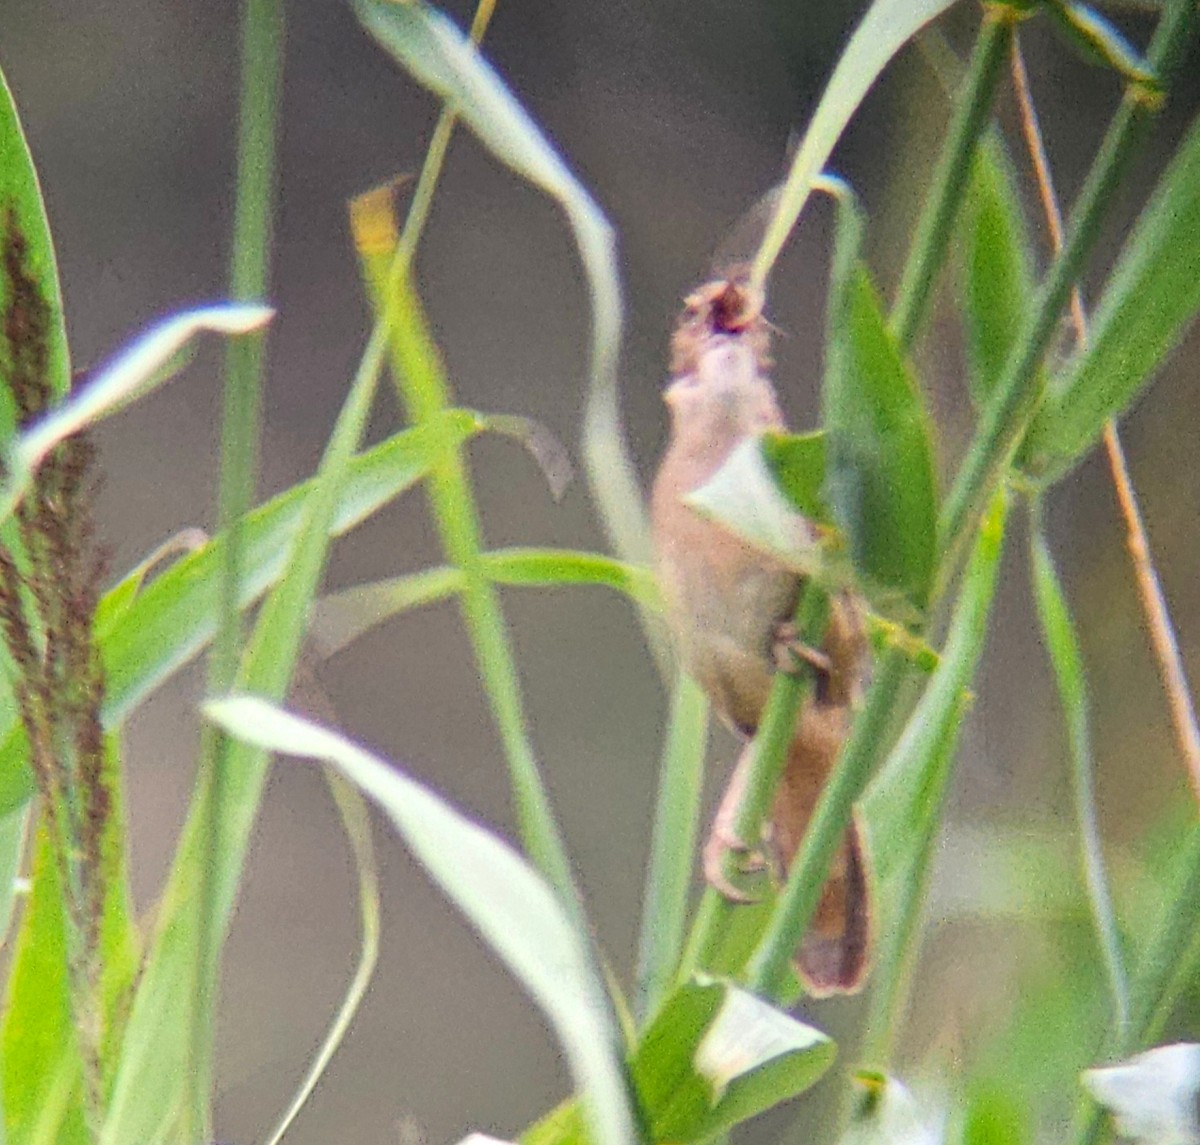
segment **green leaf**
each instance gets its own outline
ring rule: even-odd
[[[768,463],[767,447],[765,438],[754,436],[737,445],[715,475],[684,498],[685,503],[703,515],[716,520],[755,547],[831,590],[844,587],[854,578],[844,550],[844,540],[835,529],[815,523],[800,514],[782,490],[776,476],[777,469]],[[796,468],[811,463],[811,452]],[[788,480],[797,480],[794,471]]]
[[[766,433],[762,439],[762,452],[775,482],[797,511],[811,520],[826,525],[832,524],[832,516],[823,499],[827,460],[826,439],[824,431],[815,431],[803,434]]]
[[[1043,8],[1087,61],[1110,68],[1125,82],[1142,90],[1144,99],[1162,99],[1162,85],[1154,70],[1115,26],[1094,9],[1076,0],[1049,0]]]
[[[267,753],[245,744],[231,744],[221,754],[221,766],[202,768],[156,920],[156,929],[135,994],[116,1072],[100,1145],[157,1145],[176,1139],[192,1121],[186,1098],[210,1080],[214,1008],[198,1004],[217,993],[220,958],[267,772]],[[291,683],[311,605],[321,578],[347,478],[372,405],[382,366],[383,339],[373,338],[363,356],[304,503],[282,576],[264,603],[240,662],[238,682],[273,698],[281,698]],[[436,421],[440,448],[447,449],[447,422]]]
[[[820,1078],[835,1058],[836,1046],[824,1033],[802,1023],[733,984],[700,977],[675,991],[647,1030],[631,1062],[630,1072],[652,1142],[701,1142],[804,1092]]]
[[[387,0],[354,0],[355,11],[367,30],[422,84],[441,96],[495,156],[560,204],[572,228],[588,282],[592,312],[590,383],[584,418],[584,456],[590,482],[608,532],[620,557],[635,563],[647,563],[649,546],[643,498],[621,426],[617,377],[622,321],[622,305],[612,229],[595,202],[489,64],[454,24],[419,0],[396,4]]]
[[[977,1082],[970,1087],[967,1098],[961,1138],[962,1145],[1024,1145],[1032,1140],[1029,1124],[1030,1111],[1012,1095],[992,1085]]]
[[[148,694],[199,653],[212,637],[216,625],[223,539],[219,536],[167,569],[130,600],[129,585],[124,581],[113,590],[120,608],[102,601],[96,626],[106,671],[106,700],[103,716],[107,727],[117,727]],[[483,427],[480,419],[469,411],[451,410],[435,424],[402,432],[356,457],[341,492],[333,529],[336,536],[349,531],[422,479],[443,450],[474,435]],[[259,507],[248,518],[243,534],[242,605],[247,606],[259,599],[287,568],[290,549],[300,527],[314,481],[301,483]],[[22,805],[33,792],[24,733],[10,707],[0,725],[7,729],[0,744],[0,815]],[[130,576],[141,581],[141,565]],[[0,708],[7,702],[0,692]]]
[[[953,6],[955,0],[875,0],[848,42],[829,81],[797,151],[753,267],[755,281],[764,281],[791,233],[810,194],[851,117],[888,63],[923,27]]]
[[[174,557],[195,552],[209,543],[210,537],[203,530],[192,528],[179,531],[145,557],[111,589],[102,598],[98,605],[95,623],[96,630],[105,631],[115,627],[128,610],[142,589],[148,576],[160,565],[168,562]]]
[[[619,1037],[599,976],[585,941],[544,879],[510,846],[391,765],[334,732],[251,696],[207,702],[204,713],[231,733],[259,749],[318,760],[333,766],[382,808],[419,861],[541,1007],[558,1036],[584,1100],[598,1143],[624,1145],[635,1141],[636,1133],[618,1053]]]
[[[831,277],[823,406],[827,458],[826,497],[836,521],[849,540],[851,556],[866,592],[883,612],[903,606],[890,598],[899,594],[919,613],[927,605],[935,570],[937,503],[931,429],[921,396],[905,358],[889,330],[877,295],[860,255],[864,220],[849,188],[838,181],[825,179],[822,186],[838,200],[838,221]]]
[[[975,150],[970,181],[959,230],[963,316],[966,328],[971,395],[978,406],[985,403],[1003,372],[1004,365],[1026,319],[1035,286],[1032,251],[1011,165],[999,135],[989,132]]]
[[[8,979],[0,1046],[3,1069],[7,1139],[10,1143],[87,1141],[82,1101],[82,1067],[74,1032],[80,1019],[73,1011],[67,963],[69,945],[60,873],[51,836],[43,824],[37,835],[31,892],[18,935],[13,967]],[[120,1039],[123,1016],[137,969],[139,943],[132,915],[127,866],[119,739],[108,736],[102,780],[109,808],[101,843],[101,880],[104,890],[99,949],[103,967],[97,1004],[104,1029],[101,1066],[105,1073]]]
[[[1081,844],[1083,870],[1098,944],[1111,994],[1113,1031],[1124,1045],[1131,1008],[1120,933],[1107,875],[1094,788],[1088,692],[1081,646],[1041,523],[1040,516],[1036,511],[1030,527],[1031,570],[1039,623],[1054,673],[1070,751],[1072,790],[1076,822]]]
[[[332,771],[326,771],[326,778],[352,849],[358,879],[361,937],[359,961],[341,1004],[305,1076],[276,1127],[267,1141],[267,1145],[278,1145],[315,1089],[334,1054],[344,1039],[365,996],[378,961],[380,942],[380,898],[378,868],[373,846],[369,808],[359,791]]]
[[[1185,332],[1200,306],[1200,121],[1195,121],[1128,238],[1096,311],[1087,347],[1053,381],[1024,441],[1025,468],[1046,481],[1058,479],[1094,445],[1108,419],[1119,416],[1132,403]]]
[[[333,655],[370,630],[407,610],[451,598],[464,590],[467,580],[461,568],[441,566],[358,586],[323,596],[315,606],[310,634],[325,656]],[[513,548],[480,553],[480,563],[488,579],[498,584],[525,587],[550,587],[574,585],[593,585],[613,588],[650,607],[657,607],[657,594],[651,573],[643,567],[631,566],[600,554],[564,550]]]
[[[245,334],[261,328],[274,314],[268,307],[221,304],[183,312],[154,325],[61,404],[19,434],[7,460],[8,477],[0,487],[0,521],[10,515],[30,483],[39,464],[57,443],[114,413],[169,380],[183,364],[182,353],[199,333]]]
[[[63,890],[52,838],[43,823],[38,828],[32,867],[32,885],[15,948],[13,963],[8,973],[2,1040],[4,1110],[8,1142],[19,1145],[32,1141],[39,1126],[53,1125],[53,1139],[69,1145],[87,1142],[80,1095],[82,1066],[72,1018],[67,970],[68,945]]]
[[[24,245],[23,272],[34,281],[50,325],[43,335],[47,354],[46,377],[51,393],[60,399],[70,389],[70,365],[56,257],[37,174],[7,81],[0,73],[0,237],[11,255],[13,238],[18,236]],[[0,443],[6,445],[14,433],[15,409],[6,388],[0,400]],[[6,272],[0,275],[0,312],[7,311],[11,296],[11,283]]]
[[[650,857],[647,866],[641,916],[636,977],[636,1008],[640,1021],[655,1013],[676,979],[684,946],[696,840],[700,815],[709,725],[709,700],[699,685],[682,671],[676,677],[660,766]]]
[[[946,777],[940,770],[951,762],[941,754],[958,721],[984,646],[1005,538],[1007,498],[1001,493],[982,522],[938,663],[918,704],[868,792],[864,807],[870,827],[873,854],[881,876],[907,869],[924,833],[914,827],[924,822],[935,807]]]

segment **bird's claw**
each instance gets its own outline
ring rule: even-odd
[[[803,666],[808,666],[821,675],[828,676],[832,671],[832,662],[826,654],[802,641],[794,623],[790,621],[784,621],[777,625],[773,636],[772,655],[777,672],[793,674]]]
[[[707,882],[726,899],[736,904],[750,904],[760,901],[759,896],[751,894],[734,884],[727,872],[731,868],[739,874],[751,875],[765,870],[768,865],[762,853],[753,850],[733,832],[715,824],[706,842],[703,853],[703,868]],[[729,863],[729,855],[734,855],[734,861]]]

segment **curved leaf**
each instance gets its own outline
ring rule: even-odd
[[[1107,420],[1123,413],[1149,381],[1200,309],[1200,118],[1196,119],[1129,237],[1095,314],[1087,347],[1052,384],[1026,436],[1023,455],[1030,471],[1047,480],[1057,479],[1073,466],[1098,439]]]
[[[204,712],[231,734],[260,749],[318,760],[333,766],[383,809],[416,857],[543,1010],[558,1035],[580,1089],[598,1142],[604,1145],[630,1145],[637,1138],[618,1053],[619,1039],[600,979],[585,942],[547,881],[507,844],[388,763],[336,733],[255,697],[236,697],[207,703]]]
[[[234,335],[248,333],[263,326],[274,315],[271,309],[257,305],[217,304],[180,313],[155,324],[62,403],[19,434],[7,460],[8,475],[0,489],[0,520],[8,516],[26,490],[39,463],[55,445],[68,437],[114,413],[143,394],[169,380],[182,365],[181,353],[201,331]]]
[[[822,1076],[834,1059],[837,1047],[827,1036],[731,983],[699,978],[675,991],[647,1030],[629,1067],[652,1142],[702,1142],[807,1090]]]
[[[124,607],[101,606],[97,634],[105,666],[106,694],[103,716],[107,727],[115,727],[152,691],[195,656],[213,636],[218,608],[222,537],[218,536],[173,565],[130,600],[128,578],[110,591]],[[483,423],[475,413],[452,409],[436,424],[401,432],[354,458],[342,489],[332,527],[335,536],[349,531],[424,477],[442,450],[479,432]],[[242,605],[247,606],[258,600],[285,571],[291,546],[301,526],[314,485],[312,479],[284,492],[251,513],[243,531]],[[11,709],[0,723],[0,814],[20,806],[32,795],[24,732]],[[129,576],[139,581],[145,573],[140,564]]]
[[[754,261],[754,277],[759,282],[765,279],[783,247],[836,144],[865,95],[894,56],[923,27],[953,6],[954,0],[875,0],[854,32],[831,77],[797,151],[760,250]]]
[[[592,337],[589,393],[585,412],[584,453],[590,481],[609,534],[619,554],[626,560],[644,563],[650,552],[642,495],[620,422],[617,366],[622,330],[622,308],[612,229],[597,204],[567,166],[564,160],[468,38],[448,18],[418,0],[395,4],[389,0],[354,0],[354,7],[363,25],[420,83],[441,95],[496,157],[559,203],[570,222],[588,281],[592,311]]]

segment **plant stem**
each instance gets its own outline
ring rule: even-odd
[[[893,876],[898,898],[890,913],[893,923],[881,936],[875,960],[861,1060],[886,1071],[890,1068],[910,991],[911,970],[916,954],[935,842],[954,763],[962,717],[968,706],[964,689],[950,696],[945,710],[922,749],[927,759],[912,761],[924,771],[919,796],[912,801],[913,852],[901,872]],[[907,728],[920,728],[920,717],[915,713]],[[896,748],[899,753],[909,739],[907,735]],[[932,681],[926,695],[934,695]]]
[[[556,890],[575,921],[583,927],[582,909],[568,857],[527,733],[517,669],[497,593],[489,578],[483,554],[483,538],[465,458],[452,444],[431,467],[427,487],[434,522],[450,563],[462,570],[464,581],[460,601],[465,623],[506,756],[521,840],[527,854]],[[371,296],[383,329],[390,337],[392,373],[401,403],[415,426],[435,422],[450,407],[450,387],[406,271],[406,262],[391,243],[377,250],[361,250]]]
[[[1036,295],[1033,306],[983,414],[974,439],[947,498],[938,528],[944,582],[953,572],[957,554],[996,482],[1001,479],[1013,458],[1041,396],[1039,364],[1054,335],[1061,312],[1098,235],[1101,223],[1130,161],[1148,110],[1144,94],[1131,87],[1126,93],[1112,121],[1073,210],[1066,240]],[[1149,63],[1161,74],[1170,68],[1186,43],[1194,20],[1194,0],[1171,0],[1158,26],[1148,54]]]
[[[1043,529],[1040,500],[1032,505],[1031,544],[1032,573],[1040,620],[1045,634],[1064,713],[1072,763],[1072,783],[1085,885],[1112,999],[1114,1031],[1118,1041],[1125,1040],[1129,1021],[1129,995],[1119,930],[1106,871],[1095,801],[1086,680],[1079,641]],[[1018,36],[1012,37],[1011,70],[1023,130],[1054,252],[1060,251],[1063,244],[1062,218]],[[1115,456],[1114,481],[1132,499],[1133,491],[1124,470],[1124,461],[1114,423],[1109,421],[1105,434],[1112,462]],[[1078,349],[1084,349],[1088,339],[1087,320],[1081,292],[1077,284],[1071,289],[1070,306]],[[1137,518],[1136,501],[1132,511]]]
[[[819,800],[767,929],[747,967],[747,980],[754,991],[776,998],[785,987],[790,959],[804,934],[820,896],[829,866],[851,817],[853,807],[874,769],[908,662],[902,652],[891,651],[885,659],[871,687],[865,705],[854,721],[852,732]]]
[[[907,667],[907,657],[893,649],[884,660],[840,757],[825,786],[767,930],[747,968],[750,987],[767,996],[777,996],[785,984],[789,959],[807,928],[820,897],[826,872],[853,813],[853,807],[872,775]],[[934,759],[939,750],[951,755],[956,714],[981,652],[1003,542],[1006,500],[1000,496],[985,520],[939,665],[891,755],[892,761],[913,761],[909,771]],[[921,902],[919,887],[930,852],[927,845],[913,860],[910,892],[898,918],[899,934],[882,952],[874,1009],[880,1047],[886,1047],[893,1038],[892,1024],[897,1012],[907,952]],[[936,803],[950,772],[948,757],[940,780],[926,776],[931,803]],[[926,828],[931,839],[939,816],[924,806],[929,815]]]
[[[735,835],[753,847],[761,837],[763,825],[786,764],[787,754],[801,709],[811,694],[814,682],[811,669],[801,666],[794,672],[777,672],[752,745],[753,755],[734,826]],[[711,886],[705,890],[677,978],[683,982],[697,969],[706,968],[736,905]],[[803,589],[795,614],[795,625],[799,640],[810,647],[820,648],[828,618],[828,598],[809,580]],[[726,855],[726,876],[733,882],[737,857],[732,851]]]
[[[277,131],[283,59],[284,16],[282,0],[247,0],[243,3],[236,201],[230,268],[230,296],[237,301],[263,298],[267,288],[273,227]],[[229,690],[237,673],[243,634],[239,607],[243,518],[253,503],[258,457],[265,334],[229,339],[226,350],[219,521],[224,534],[221,603],[209,671],[209,690],[217,694]],[[209,727],[202,739],[201,766],[210,776],[206,837],[210,860],[202,864],[202,887],[196,903],[199,909],[197,976],[193,997],[189,1045],[190,1119],[185,1136],[199,1141],[211,1136],[211,1056],[220,943],[212,935],[220,912],[216,872],[224,845],[229,744],[226,736]]]
[[[911,347],[923,318],[936,276],[942,266],[956,215],[969,176],[971,154],[988,116],[1012,31],[1012,17],[1007,9],[985,8],[983,23],[970,60],[964,87],[959,98],[932,180],[926,203],[916,227],[890,318],[891,329],[903,349]]]
[[[689,888],[698,824],[708,726],[708,701],[702,689],[687,674],[678,674],[663,753],[651,851],[644,896],[640,934],[635,1005],[638,1018],[644,1022],[657,1009],[671,983],[684,944]]]
[[[1104,444],[1117,501],[1126,530],[1126,544],[1177,741],[1195,798],[1200,802],[1200,730],[1174,626],[1151,553],[1146,529],[1115,420],[1109,419],[1104,428]],[[1023,129],[1054,251],[1059,251],[1063,244],[1062,218],[1019,41],[1014,35],[1011,54],[1012,73]],[[1078,347],[1082,350],[1088,343],[1088,319],[1078,284],[1071,291],[1070,308]]]
[[[400,238],[398,256],[410,264],[424,230],[452,135],[458,121],[458,115],[450,105],[443,105],[429,144]],[[477,45],[482,41],[495,9],[495,0],[480,0],[471,25],[470,40]]]
[[[1106,872],[1095,801],[1086,680],[1077,636],[1041,523],[1040,503],[1034,503],[1030,537],[1032,574],[1039,617],[1054,670],[1070,746],[1072,787],[1086,890],[1112,1000],[1113,1014],[1111,1041],[1122,1045],[1127,1039],[1130,1016],[1129,990],[1117,921]]]

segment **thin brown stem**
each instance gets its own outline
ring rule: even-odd
[[[1185,669],[1163,590],[1152,558],[1144,522],[1115,421],[1109,420],[1104,429],[1104,442],[1119,509],[1126,528],[1126,544],[1178,745],[1195,799],[1200,803],[1200,730]],[[1055,254],[1063,246],[1063,223],[1019,41],[1014,34],[1011,51],[1012,76],[1023,131]],[[1088,339],[1087,315],[1078,285],[1071,292],[1070,311],[1078,346],[1083,349]]]

